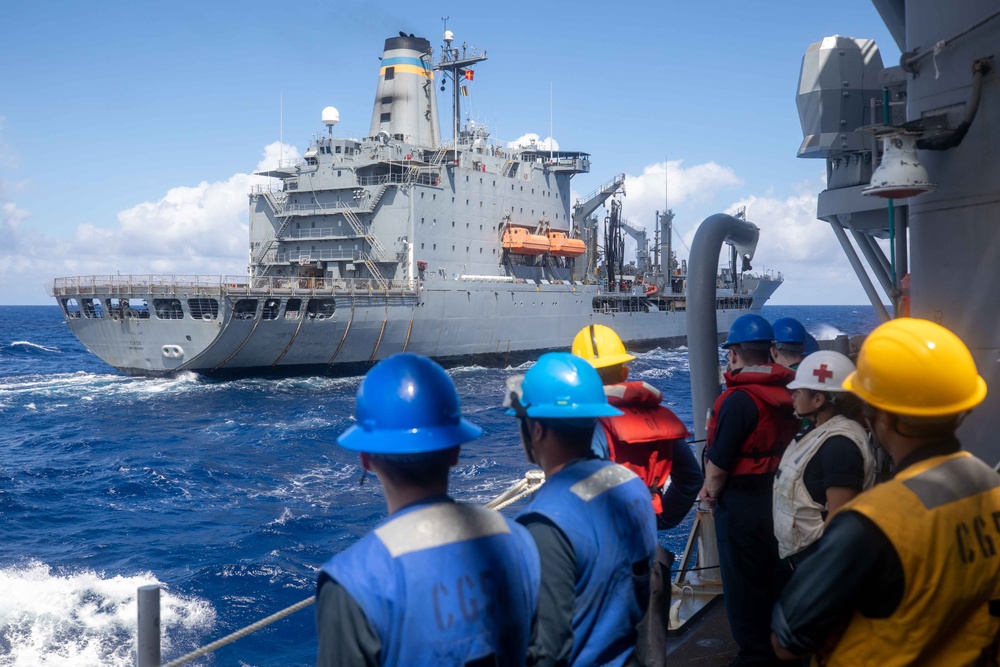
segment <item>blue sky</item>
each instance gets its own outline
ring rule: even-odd
[[[833,34],[876,39],[886,64],[897,63],[899,52],[871,4],[863,0],[684,3],[506,2],[499,3],[195,2],[5,3],[0,22],[0,61],[6,64],[0,92],[0,304],[51,303],[43,285],[54,276],[148,272],[234,274],[245,272],[247,252],[246,188],[249,173],[283,153],[304,152],[311,136],[322,130],[320,111],[329,104],[340,108],[342,137],[367,134],[383,41],[401,30],[426,37],[439,48],[444,15],[457,40],[487,50],[488,60],[478,66],[468,103],[473,119],[487,123],[498,140],[509,142],[534,133],[543,141],[550,136],[550,86],[552,91],[552,137],[561,149],[591,152],[592,171],[574,179],[574,191],[583,195],[621,171],[628,175],[624,212],[629,220],[651,228],[654,210],[663,208],[665,168],[678,231],[688,240],[704,217],[742,205],[763,231],[755,267],[781,271],[786,279],[773,304],[865,303],[865,298],[827,225],[814,220],[815,196],[823,188],[823,162],[794,157],[802,137],[794,100],[801,58],[809,44]],[[449,136],[446,106],[442,105],[443,135]]]

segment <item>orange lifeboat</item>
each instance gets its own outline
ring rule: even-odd
[[[587,251],[584,242],[579,239],[571,239],[563,232],[550,231],[547,235],[551,254],[555,256],[573,258],[582,255]]]
[[[527,229],[516,227],[510,227],[504,231],[502,242],[502,247],[512,253],[530,255],[541,255],[550,251],[550,247],[549,240],[544,236],[530,234]]]

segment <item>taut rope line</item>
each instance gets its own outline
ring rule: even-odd
[[[161,667],[179,667],[184,664],[193,661],[302,609],[314,604],[316,600],[315,595],[310,597],[217,640],[183,656],[162,665]],[[544,472],[532,470],[526,473],[524,478],[514,484],[501,494],[486,504],[486,508],[496,510],[504,508],[533,493],[545,481]]]

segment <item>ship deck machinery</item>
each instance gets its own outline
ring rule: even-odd
[[[1000,463],[1000,448],[995,435],[1000,426],[999,393],[1000,381],[1000,326],[994,286],[1000,278],[997,221],[1000,217],[1000,141],[995,110],[1000,101],[995,58],[1000,37],[1000,10],[992,0],[965,0],[947,5],[928,0],[876,0],[872,1],[902,54],[900,65],[885,68],[874,40],[832,36],[811,45],[803,58],[797,101],[804,139],[797,155],[826,160],[828,186],[819,194],[817,216],[830,224],[875,308],[885,320],[891,315],[882,303],[887,299],[895,316],[906,315],[934,320],[956,332],[971,349],[980,373],[991,388],[990,397],[965,420],[959,434],[966,448],[992,464]],[[885,253],[875,239],[888,240],[889,252]]]
[[[609,280],[598,264],[597,226],[587,222],[594,211],[623,189],[624,175],[618,175],[575,206],[570,205],[570,178],[591,168],[588,153],[544,150],[536,145],[514,148],[493,143],[486,126],[455,123],[451,143],[439,137],[434,74],[453,79],[455,115],[471,65],[487,59],[483,51],[452,48],[449,31],[441,59],[433,65],[428,40],[404,35],[386,40],[368,136],[358,139],[334,136],[340,113],[330,106],[321,115],[327,131],[314,139],[301,159],[258,174],[271,179],[250,191],[250,276],[94,276],[56,279],[51,288],[73,331],[90,350],[126,374],[157,375],[189,370],[207,373],[326,372],[351,373],[401,350],[424,354],[445,362],[509,363],[519,355],[563,347],[581,327],[594,322],[612,325],[626,341],[650,346],[684,341],[684,276],[676,272],[653,294],[632,275]],[[781,281],[767,276],[741,283],[739,278],[719,287],[719,327],[723,332],[738,315],[761,307]],[[514,229],[550,244],[550,251],[525,254],[504,246]],[[573,247],[562,253],[551,252],[551,245],[566,239]]]

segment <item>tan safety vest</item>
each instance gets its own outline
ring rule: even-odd
[[[791,443],[783,454],[774,483],[773,506],[774,530],[781,558],[786,558],[801,551],[817,540],[822,534],[825,528],[823,513],[827,511],[827,505],[818,503],[811,496],[804,482],[804,473],[807,466],[824,443],[833,436],[845,436],[855,443],[861,452],[864,460],[864,472],[863,489],[869,489],[873,486],[875,473],[874,458],[869,447],[867,434],[863,427],[855,421],[841,415],[836,415],[806,434],[802,439]]]
[[[975,664],[1000,631],[1000,618],[989,614],[990,601],[1000,601],[1000,474],[967,452],[929,458],[904,469],[892,480],[874,487],[846,504],[841,511],[857,511],[874,522],[890,540],[901,561],[905,578],[903,598],[896,611],[886,619],[867,618],[857,611],[828,659],[819,664],[844,667],[920,665],[958,667]]]

